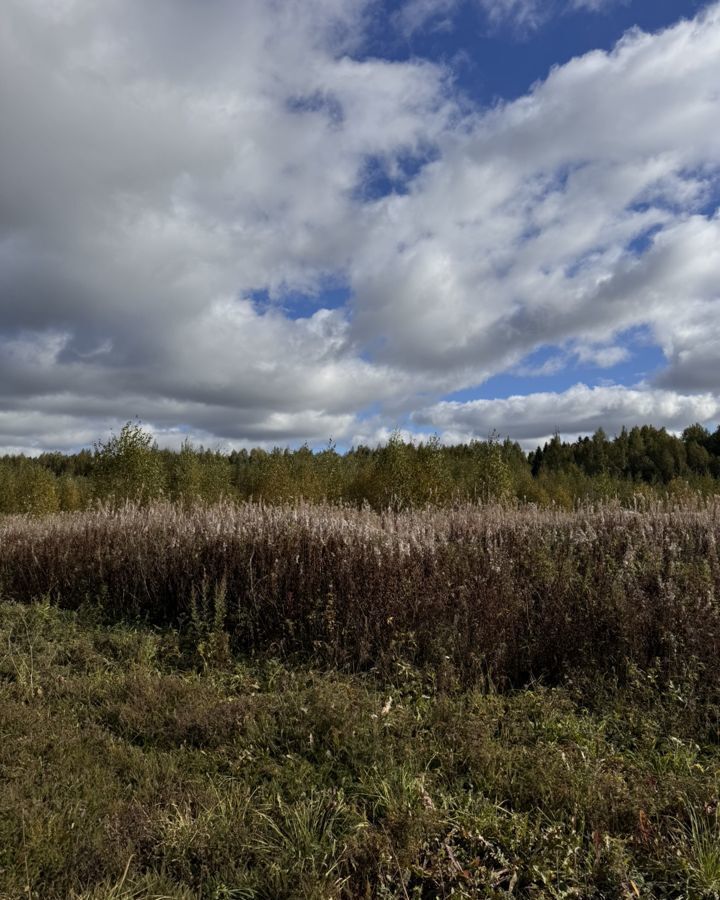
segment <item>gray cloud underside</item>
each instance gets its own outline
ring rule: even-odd
[[[180,425],[209,443],[347,440],[410,415],[451,435],[499,429],[524,438],[553,432],[555,409],[562,408],[569,431],[651,417],[664,424],[717,417],[720,289],[720,217],[707,204],[717,194],[720,157],[720,6],[656,35],[629,33],[611,53],[591,53],[557,69],[521,100],[483,111],[456,100],[449,71],[425,61],[394,63],[357,55],[372,5],[364,0],[249,0],[245,3],[141,0],[8,0],[0,30],[0,448],[71,447],[136,414],[173,441]],[[540,345],[558,345],[598,364],[624,356],[617,335],[632,326],[645,326],[668,360],[657,384],[527,396],[522,403],[437,404],[439,397],[514,367]],[[329,278],[348,283],[352,296],[347,306],[294,318],[281,302],[286,291],[319,294]],[[407,157],[425,162],[400,192],[376,200],[366,192],[371,160],[400,181]],[[264,311],[251,298],[266,290],[272,301]]]

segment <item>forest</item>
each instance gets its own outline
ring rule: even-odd
[[[527,455],[517,442],[492,436],[487,440],[445,447],[435,436],[410,444],[395,433],[383,447],[358,446],[341,455],[332,444],[315,453],[306,445],[296,449],[214,451],[184,443],[180,451],[160,450],[139,422],[128,422],[119,433],[75,454],[43,453],[36,457],[6,456],[0,459],[0,513],[45,513],[86,509],[98,502],[149,501],[161,499],[186,503],[226,500],[280,502],[299,500],[368,505],[377,509],[494,501],[526,503],[570,509],[580,503],[614,500],[627,507],[648,500],[717,493],[720,476],[720,426],[713,433],[697,423],[686,428],[680,436],[646,425],[625,429],[611,439],[601,430],[568,443],[556,436]]]

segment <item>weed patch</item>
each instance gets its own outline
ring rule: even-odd
[[[574,677],[552,688],[537,685],[497,694],[485,685],[438,687],[434,671],[397,665],[392,673],[344,673],[264,656],[231,658],[216,666],[182,654],[176,630],[105,623],[47,604],[2,602],[0,611],[0,897],[119,898],[590,897],[717,897],[718,886],[719,709],[706,686],[689,672],[669,688],[651,671],[635,670],[626,679]]]

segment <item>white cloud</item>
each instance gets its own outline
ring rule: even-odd
[[[605,346],[601,346],[579,345],[574,351],[579,362],[603,368],[610,368],[630,358],[630,351],[625,347],[615,345]]]
[[[599,13],[604,12],[615,6],[629,2],[629,0],[478,0],[493,24],[509,23],[520,30],[534,30],[554,16],[559,16],[574,12],[586,12]]]
[[[586,10],[594,12],[599,12],[621,4],[627,4],[630,0],[570,0],[568,5],[570,9],[579,10]]]
[[[491,23],[497,24],[510,21],[515,27],[522,29],[533,29],[553,13],[548,3],[544,3],[540,0],[479,0],[480,4],[486,13]]]
[[[406,35],[410,36],[427,26],[429,22],[434,22],[436,27],[443,23],[451,24],[452,18],[459,5],[460,0],[408,0],[398,11],[394,18],[395,25]]]
[[[37,405],[52,415],[83,411],[109,420],[135,413],[152,422],[190,421],[214,434],[326,439],[328,431],[343,431],[357,409],[400,392],[412,394],[407,378],[363,361],[348,340],[345,313],[324,311],[296,322],[271,309],[262,315],[246,297],[252,289],[317,291],[326,275],[341,271],[358,237],[358,209],[353,197],[369,155],[389,161],[433,140],[446,124],[452,108],[446,96],[443,71],[427,63],[358,62],[344,55],[352,31],[360,27],[366,4],[316,0],[309,3],[220,2],[210,11],[191,2],[32,3],[11,3],[0,27],[0,103],[4,123],[0,138],[0,341],[3,346],[0,406]]]
[[[720,172],[720,5],[654,36],[632,32],[610,53],[594,52],[556,69],[524,98],[487,111],[457,101],[448,70],[428,61],[391,62],[360,53],[367,17],[378,13],[371,0],[248,0],[244,4],[125,0],[9,0],[0,25],[0,443],[9,446],[68,446],[136,414],[173,440],[180,426],[209,439],[249,442],[342,439],[361,432],[368,408],[379,407],[379,430],[443,395],[517,366],[539,346],[558,346],[557,358],[601,367],[616,365],[629,352],[617,339],[626,328],[645,326],[668,356],[662,384],[633,390],[673,420],[696,409],[688,398],[720,395],[716,364],[720,347],[720,218],[706,213]],[[252,300],[254,291],[319,293],[329,277],[349,282],[350,306],[293,319],[279,305],[262,312]],[[366,200],[368,163],[399,177],[409,156],[422,163],[397,194]],[[536,406],[532,427],[544,434],[554,429],[551,407]],[[452,3],[413,4],[417,16],[450,12]],[[533,7],[518,0],[494,8],[522,19]],[[585,418],[578,403],[568,408],[580,431]],[[596,409],[598,394],[577,393]]]
[[[446,441],[454,442],[486,437],[495,431],[502,435],[508,434],[528,445],[541,441],[556,432],[574,438],[583,433],[591,433],[602,427],[608,434],[616,434],[624,427],[631,427],[640,423],[680,430],[690,423],[714,421],[720,413],[720,400],[712,394],[685,395],[657,389],[636,389],[620,386],[594,387],[578,384],[563,392],[544,392],[506,398],[464,402],[441,402],[414,415],[416,424],[438,430]]]
[[[382,333],[378,357],[417,371],[472,372],[476,378],[511,366],[538,346],[574,340],[582,344],[605,344],[623,329],[644,324],[652,327],[665,348],[675,346],[665,324],[672,319],[675,334],[691,303],[711,331],[718,321],[717,239],[720,221],[694,213],[719,170],[720,132],[711,124],[720,117],[720,11],[715,7],[706,15],[656,36],[630,34],[612,54],[592,53],[556,70],[526,98],[478,116],[461,131],[444,136],[440,158],[426,168],[408,195],[388,197],[376,204],[376,224],[350,264],[357,296],[353,335],[362,342]],[[643,256],[633,245],[652,229],[656,232]]]
[[[464,3],[472,2],[478,6],[491,26],[510,26],[520,32],[532,32],[553,17],[581,11],[596,13],[603,12],[629,0],[407,0],[395,17],[396,24],[408,36],[430,25],[436,28],[440,26],[451,27],[453,16]]]

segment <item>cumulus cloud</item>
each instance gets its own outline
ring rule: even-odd
[[[170,443],[185,433],[232,443],[349,440],[375,410],[380,431],[414,412],[419,425],[436,399],[518,366],[538,347],[557,346],[556,358],[609,368],[628,357],[617,337],[631,327],[645,326],[669,360],[657,383],[622,395],[644,397],[671,423],[720,391],[715,365],[720,347],[720,218],[714,210],[720,167],[720,5],[655,35],[630,32],[611,53],[593,52],[556,69],[522,99],[484,111],[458,98],[446,66],[421,59],[399,62],[373,57],[363,45],[367,22],[379,14],[371,0],[250,0],[246,2],[178,0],[8,0],[0,27],[0,445],[11,448],[72,447],[137,414]],[[553,410],[539,404],[520,431],[553,431]],[[346,283],[351,299],[336,309],[321,308],[326,284]],[[452,10],[452,2],[416,0],[402,12],[422,17]],[[536,4],[509,0],[492,8],[521,20]],[[578,402],[567,407],[578,431],[596,420]],[[368,182],[379,170],[395,188],[379,198]],[[482,437],[488,416],[508,417],[502,400],[476,419]],[[598,396],[577,393],[599,411]],[[476,421],[472,416],[457,424],[458,434]],[[298,292],[311,306],[292,307]]]
[[[354,198],[369,157],[390,161],[430,141],[445,127],[452,107],[444,92],[444,72],[430,64],[354,60],[346,54],[361,27],[366,4],[315,0],[307,4],[219,2],[209,9],[195,2],[22,3],[11,3],[0,27],[0,103],[4,123],[0,138],[0,344],[0,404],[12,408],[32,404],[53,417],[84,412],[114,420],[135,412],[151,422],[188,422],[220,435],[265,439],[326,438],[329,431],[342,430],[354,411],[409,387],[402,373],[389,379],[384,367],[365,363],[349,342],[344,313],[323,310],[299,320],[254,306],[253,290],[318,292],[326,276],[341,270],[359,235]]]
[[[716,418],[720,412],[720,400],[712,393],[688,395],[656,389],[634,389],[621,386],[591,387],[578,384],[563,392],[543,392],[500,399],[484,399],[467,402],[442,402],[417,413],[412,417],[419,426],[435,428],[447,442],[467,441],[475,437],[486,437],[495,431],[502,435],[509,434],[529,447],[556,432],[573,439],[579,434],[591,433],[602,427],[608,434],[618,434],[623,427],[629,428],[640,423],[680,430],[692,422],[706,422]]]
[[[539,346],[575,341],[587,344],[608,343],[620,330],[647,324],[668,354],[674,354],[684,336],[700,329],[714,335],[718,326],[718,216],[699,212],[708,194],[717,189],[720,132],[710,124],[720,112],[716,87],[720,74],[720,12],[716,6],[700,19],[680,24],[660,35],[629,34],[611,54],[595,52],[557,69],[527,97],[475,117],[463,130],[444,135],[440,157],[425,168],[407,195],[386,197],[376,203],[377,223],[350,266],[356,295],[353,331],[359,341],[383,334],[377,357],[415,370],[465,373],[469,379],[505,369]],[[708,371],[706,387],[718,388],[715,372]]]

